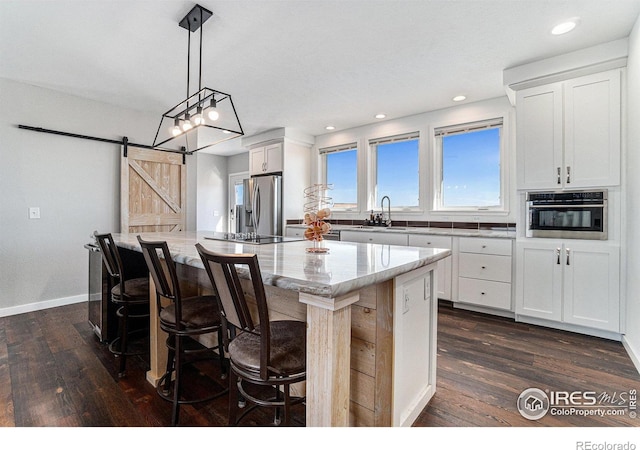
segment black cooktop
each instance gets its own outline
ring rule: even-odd
[[[249,233],[236,233],[214,232],[210,234],[212,235],[204,236],[205,239],[213,240],[217,240],[240,243],[253,244],[258,245],[291,242],[304,240],[300,237],[291,237],[268,235],[260,235]]]

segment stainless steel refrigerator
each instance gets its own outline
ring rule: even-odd
[[[260,235],[283,236],[282,209],[282,175],[264,175],[262,176],[254,176],[244,181],[244,187],[243,191],[244,199],[244,207],[247,218],[244,232],[254,232]]]

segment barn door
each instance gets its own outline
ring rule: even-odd
[[[180,154],[128,147],[128,157],[121,158],[121,233],[153,232],[157,231],[172,232],[183,231],[185,227],[186,181],[186,168]]]

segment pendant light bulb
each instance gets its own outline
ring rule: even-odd
[[[185,119],[182,124],[182,130],[185,132],[189,131],[193,126],[190,120],[190,116],[191,115],[187,114],[185,115]]]
[[[204,124],[205,121],[202,112],[202,107],[198,106],[197,109],[197,113],[194,115],[192,120],[194,125],[197,126]]]
[[[219,114],[216,108],[217,103],[216,102],[214,98],[212,98],[211,101],[209,109],[207,114],[209,119],[213,121],[217,120],[219,118]]]
[[[182,133],[182,129],[180,127],[180,122],[178,118],[175,118],[174,123],[175,124],[171,127],[170,128],[171,133],[174,137],[179,135]]]

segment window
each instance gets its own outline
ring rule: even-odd
[[[435,209],[446,210],[504,210],[503,187],[501,166],[503,118],[439,128],[435,129],[436,148],[440,163]]]
[[[383,197],[388,196],[394,209],[417,209],[419,205],[419,133],[410,134],[374,140],[369,142],[373,159],[374,180],[374,202],[376,207],[380,206]]]
[[[357,210],[357,187],[358,183],[357,170],[357,144],[349,144],[342,146],[320,149],[320,154],[322,158],[324,183],[333,185],[333,189],[327,194],[331,196],[333,203],[333,209],[338,210]]]

